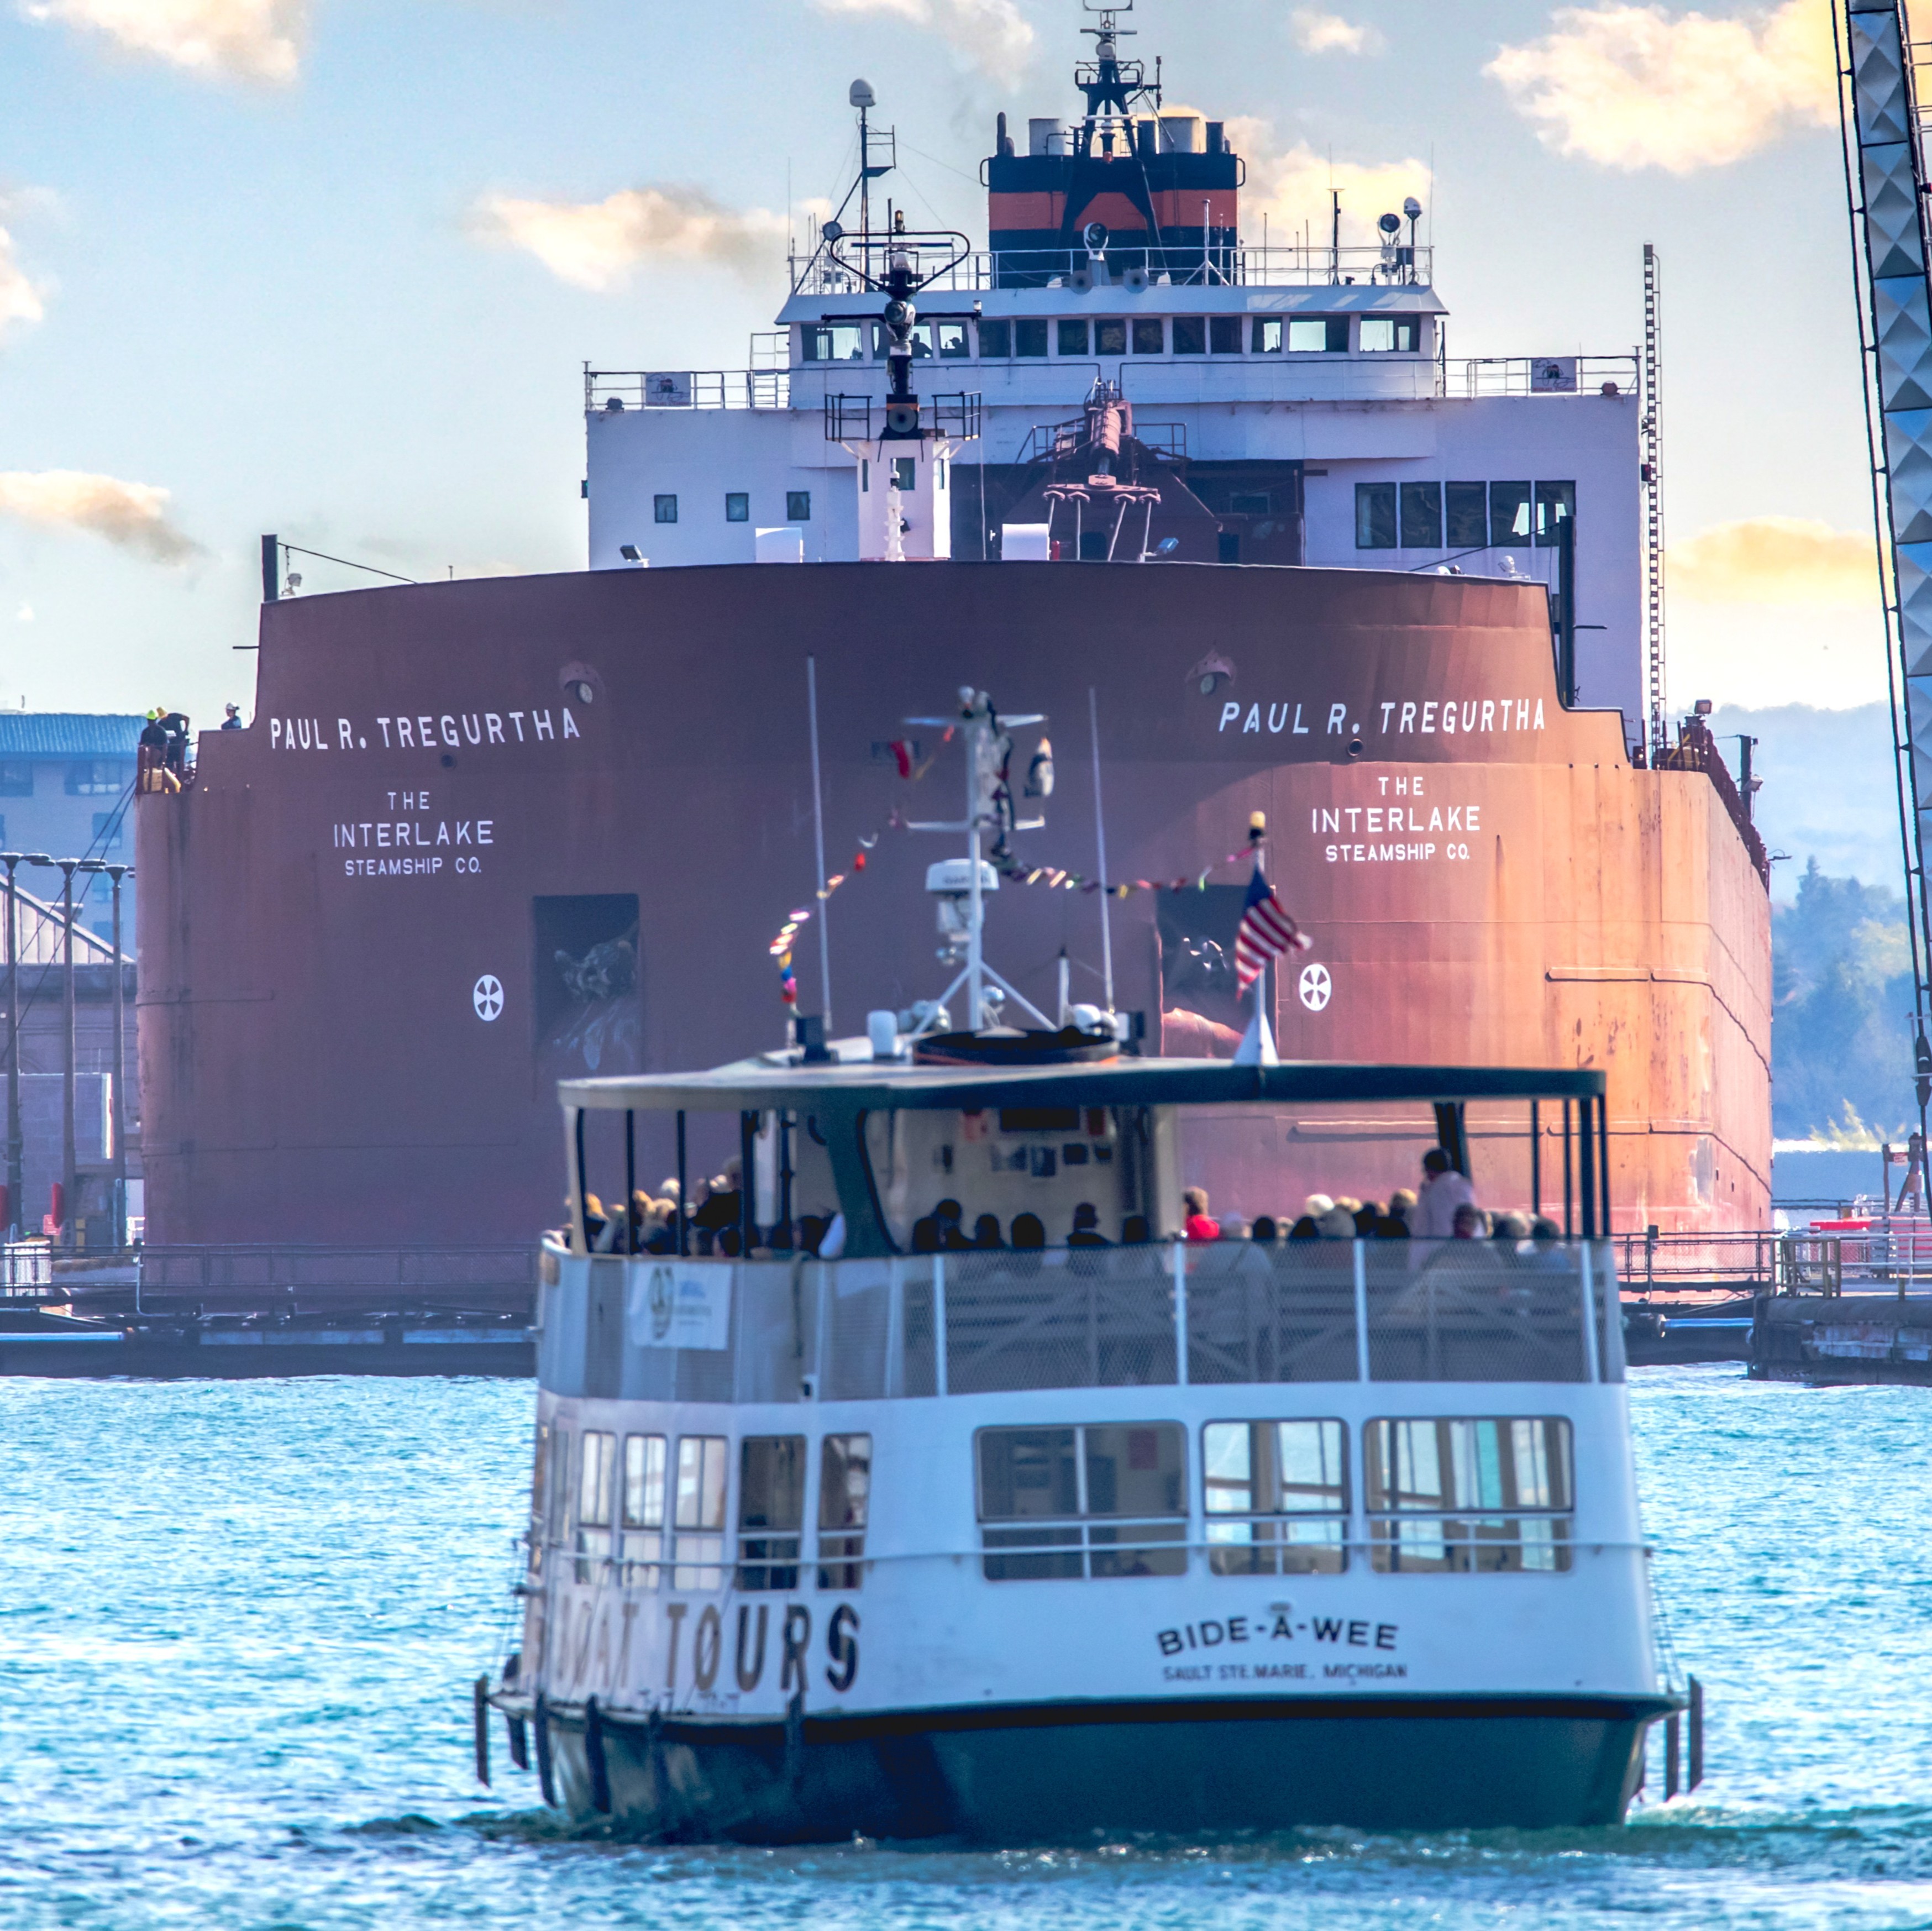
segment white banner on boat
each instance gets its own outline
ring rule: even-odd
[[[626,1314],[628,1338],[634,1346],[721,1351],[728,1347],[732,1268],[665,1261],[637,1264],[628,1288]]]

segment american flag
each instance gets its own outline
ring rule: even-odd
[[[1266,879],[1258,858],[1255,866],[1236,937],[1235,952],[1238,991],[1244,994],[1270,961],[1292,950],[1307,949],[1312,944],[1284,909]]]

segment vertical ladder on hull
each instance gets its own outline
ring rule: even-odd
[[[1911,917],[1916,1096],[1922,1136],[1932,1093],[1932,1048],[1927,1035],[1928,958],[1932,958],[1932,907],[1927,892],[1924,853],[1932,816],[1932,234],[1928,234],[1924,119],[1918,103],[1916,68],[1926,54],[1914,43],[1904,0],[1845,0],[1833,10],[1848,203],[1852,233],[1880,571],[1888,621],[1887,664],[1903,859]]]
[[[1646,628],[1648,726],[1652,759],[1668,748],[1664,685],[1664,508],[1660,457],[1660,265],[1654,247],[1646,242],[1643,250],[1644,335],[1642,359],[1642,475],[1645,487]]]

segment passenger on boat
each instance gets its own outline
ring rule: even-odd
[[[1420,1238],[1447,1238],[1455,1235],[1456,1214],[1462,1207],[1474,1205],[1474,1189],[1467,1177],[1454,1171],[1448,1151],[1438,1146],[1426,1153],[1422,1162],[1426,1177],[1418,1192],[1416,1217],[1412,1222],[1412,1231]]]
[[[1209,1214],[1209,1198],[1205,1189],[1197,1186],[1184,1190],[1183,1198],[1185,1211],[1185,1238],[1191,1242],[1214,1241],[1222,1237],[1221,1227]]]
[[[955,1199],[942,1199],[934,1209],[934,1216],[940,1223],[942,1246],[946,1252],[969,1251],[975,1244],[965,1234],[963,1227],[964,1210],[960,1203]]]
[[[1126,1217],[1124,1222],[1121,1237],[1123,1245],[1148,1244],[1151,1240],[1151,1230],[1146,1216],[1136,1214]]]
[[[1401,1223],[1405,1237],[1412,1234],[1416,1231],[1418,1197],[1413,1190],[1405,1188],[1396,1189],[1390,1196],[1388,1211],[1390,1218]]]
[[[1313,1193],[1306,1198],[1303,1210],[1304,1216],[1318,1222],[1323,1215],[1330,1211],[1337,1204],[1334,1198],[1324,1193]]]
[[[1098,1211],[1090,1203],[1082,1202],[1076,1206],[1067,1246],[1082,1248],[1104,1247],[1112,1244],[1100,1232]]]
[[[1338,1201],[1325,1213],[1316,1218],[1314,1222],[1317,1234],[1322,1239],[1334,1240],[1352,1240],[1356,1237],[1357,1230],[1354,1217],[1347,1207]]]
[[[1529,1224],[1525,1216],[1514,1211],[1500,1213],[1495,1216],[1491,1231],[1491,1237],[1498,1242],[1513,1244],[1528,1239]]]
[[[1371,1201],[1363,1203],[1355,1212],[1354,1216],[1358,1237],[1364,1238],[1376,1237],[1378,1231],[1378,1224],[1383,1216],[1379,1204]]]
[[[1294,1222],[1288,1231],[1288,1239],[1295,1241],[1311,1241],[1320,1238],[1320,1231],[1317,1219],[1305,1213]]]
[[[1486,1237],[1488,1231],[1486,1218],[1483,1210],[1472,1201],[1466,1201],[1456,1207],[1451,1230],[1451,1237],[1460,1240],[1479,1240]]]
[[[1254,1242],[1272,1244],[1280,1238],[1279,1226],[1273,1216],[1264,1214],[1257,1217],[1251,1229],[1250,1237]]]
[[[980,1215],[976,1219],[971,1244],[976,1249],[996,1249],[1004,1246],[1004,1237],[998,1217],[989,1213]]]
[[[1042,1250],[1046,1245],[1046,1231],[1042,1220],[1030,1213],[1023,1213],[1013,1218],[1010,1232],[1010,1245],[1016,1251]]]
[[[704,1184],[704,1195],[692,1214],[692,1224],[700,1236],[700,1251],[710,1252],[715,1243],[726,1231],[738,1229],[742,1210],[742,1162],[736,1158],[728,1162],[724,1171]]]

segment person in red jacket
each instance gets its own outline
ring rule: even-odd
[[[1186,1210],[1185,1237],[1190,1241],[1208,1241],[1220,1239],[1221,1228],[1209,1214],[1209,1198],[1204,1189],[1193,1187],[1184,1190],[1183,1203]]]

